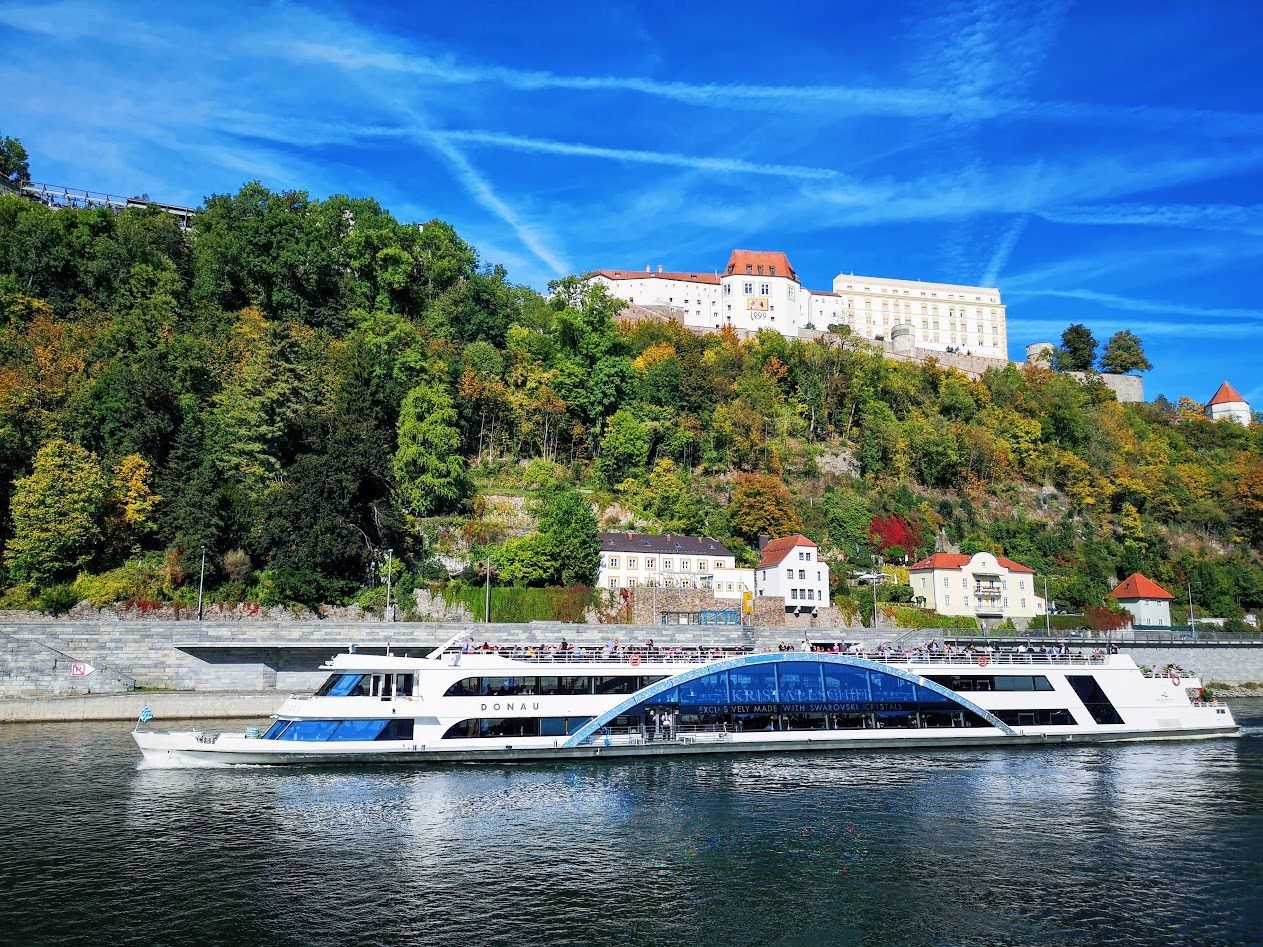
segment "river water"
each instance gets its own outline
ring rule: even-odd
[[[141,769],[125,723],[0,726],[0,942],[18,944],[426,944],[430,945],[653,944],[953,945],[972,944],[1263,944],[1263,701],[1234,702],[1246,733],[1241,739],[1084,747],[814,754],[624,762],[423,768]]]

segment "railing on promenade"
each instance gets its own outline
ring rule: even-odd
[[[980,640],[1016,645],[1022,643],[1045,645],[1051,641],[1064,641],[1082,646],[1116,644],[1160,644],[1181,646],[1194,644],[1258,646],[1263,644],[1263,636],[1258,632],[1234,632],[1200,626],[1194,627],[1184,626],[1131,628],[1109,631],[1031,627],[1025,632],[999,632],[991,630],[966,629],[943,631],[944,638],[951,641]]]

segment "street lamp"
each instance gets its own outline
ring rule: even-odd
[[[206,554],[204,545],[201,549],[201,564],[199,576],[198,607],[198,620],[203,621],[203,603],[204,581]]]
[[[385,613],[385,621],[393,621],[391,601],[392,583],[392,573],[393,549],[387,549],[387,591]]]

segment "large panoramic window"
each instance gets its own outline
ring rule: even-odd
[[[312,742],[407,740],[413,738],[414,720],[394,718],[389,720],[375,719],[335,720],[277,720],[262,737],[265,739]]]
[[[927,675],[928,679],[958,692],[1011,691],[1051,691],[1055,689],[1044,675]]]
[[[1097,724],[1123,724],[1123,720],[1093,675],[1066,675],[1066,678]]]

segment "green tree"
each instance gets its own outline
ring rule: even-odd
[[[398,421],[398,444],[393,463],[397,484],[406,506],[418,516],[454,510],[467,498],[470,489],[460,448],[461,440],[456,411],[446,390],[432,383],[421,383],[404,398]]]
[[[1143,372],[1152,369],[1152,365],[1145,355],[1142,343],[1138,336],[1128,330],[1121,330],[1111,336],[1107,342],[1100,360],[1100,367],[1103,372],[1122,374],[1134,371]]]
[[[1061,343],[1054,356],[1054,365],[1058,371],[1092,371],[1095,363],[1098,343],[1092,333],[1085,325],[1076,323],[1069,326],[1063,333]]]
[[[14,534],[5,551],[5,559],[13,578],[41,585],[69,577],[89,563],[101,540],[100,518],[107,491],[107,481],[95,456],[78,446],[55,438],[43,446],[36,455],[32,472],[15,483],[11,507]]]
[[[864,497],[850,490],[841,490],[828,493],[824,496],[825,523],[833,542],[844,549],[847,555],[853,555],[868,543],[872,516],[872,510]]]
[[[605,434],[601,441],[598,469],[608,485],[616,485],[628,477],[639,476],[645,470],[652,441],[652,431],[649,425],[641,422],[632,411],[624,408],[617,411],[609,420]]]
[[[21,185],[30,183],[30,176],[27,152],[20,140],[14,137],[2,137],[0,141],[0,178],[10,185]]]
[[[543,501],[539,525],[539,532],[554,562],[554,577],[564,585],[591,585],[595,582],[599,568],[601,547],[597,520],[590,503],[575,488],[563,488]]]

